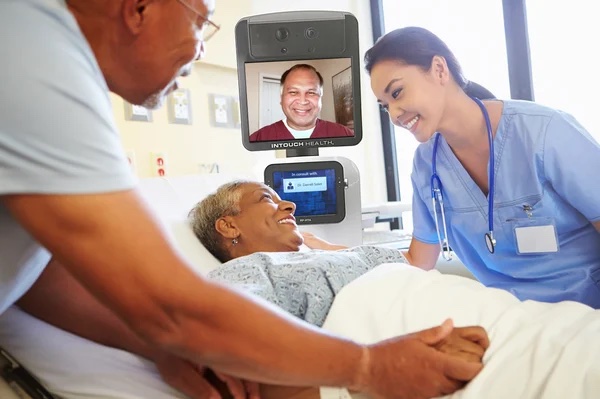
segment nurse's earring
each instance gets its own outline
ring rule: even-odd
[[[236,237],[235,236],[232,240],[232,245],[234,245],[234,246],[238,244],[239,242],[238,238]]]

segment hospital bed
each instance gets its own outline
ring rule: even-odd
[[[187,223],[187,215],[190,209],[200,200],[226,182],[236,179],[247,179],[247,176],[222,174],[208,174],[206,175],[194,175],[168,178],[164,177],[158,178],[142,179],[140,183],[141,193],[164,226],[176,247],[191,263],[200,273],[204,274],[218,266],[219,262],[200,244]],[[32,334],[32,340],[37,339],[41,345],[46,345],[44,331],[51,335],[57,332],[45,326],[28,321],[27,316],[16,315],[15,320],[27,326],[28,333]],[[1,341],[0,346],[4,346],[27,368],[36,369],[30,366],[29,362],[44,361],[51,363],[53,359],[42,359],[31,356],[27,359],[21,357],[19,351],[28,349],[31,353],[33,348],[19,348],[17,344],[16,354]],[[6,381],[0,379],[0,399],[15,399],[19,397],[7,386]],[[82,343],[73,337],[69,337],[67,341],[71,350]],[[0,340],[8,328],[0,326]],[[72,366],[64,370],[66,374],[75,370]],[[60,367],[55,367],[54,374],[60,373]],[[61,376],[57,381],[65,381]],[[103,396],[94,396],[100,398]]]

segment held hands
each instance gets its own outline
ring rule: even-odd
[[[367,347],[368,352],[366,362],[363,366],[364,379],[359,389],[370,394],[375,398],[395,399],[399,398],[422,399],[436,397],[450,394],[461,388],[478,374],[482,368],[481,358],[488,345],[487,335],[481,327],[454,328],[450,320],[446,320],[442,325],[415,333],[380,342]]]
[[[434,346],[440,351],[446,354],[461,358],[467,361],[478,363],[482,363],[482,359],[485,352],[489,345],[489,340],[486,332],[482,327],[474,326],[468,327],[455,327],[447,337]]]
[[[303,235],[305,245],[312,249],[329,250],[335,250],[344,249],[348,247],[340,245],[333,244],[320,238],[309,232],[304,232],[301,232],[302,237]]]
[[[181,391],[192,399],[260,399],[259,388],[258,383],[246,381],[217,372],[212,372],[205,368],[196,365],[188,361],[172,355],[166,354],[157,359],[154,359],[156,366],[164,381],[169,385]]]

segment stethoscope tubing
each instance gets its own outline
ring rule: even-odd
[[[493,137],[492,128],[489,114],[482,101],[475,97],[471,97],[479,107],[483,115],[485,121],[489,144],[489,155],[488,182],[488,232],[485,236],[486,245],[490,253],[494,253],[496,241],[494,237],[493,215],[494,209],[495,177],[495,159]],[[437,173],[437,152],[439,143],[440,133],[435,134],[432,158],[432,173],[430,181],[430,185],[435,214],[437,215],[435,207],[435,201],[442,203],[443,199],[442,194],[443,189],[441,181]],[[445,220],[443,205],[440,209],[442,215],[443,223]],[[441,246],[443,248],[441,236],[439,237]],[[438,224],[436,215],[436,227]],[[447,240],[447,235],[444,239]]]

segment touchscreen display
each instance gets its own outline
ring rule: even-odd
[[[345,217],[345,182],[342,165],[336,161],[319,161],[315,162],[272,164],[265,169],[265,183],[276,191],[281,199],[294,202],[296,206],[295,216],[298,224],[312,224],[335,223],[342,221]]]
[[[296,217],[301,216],[316,216],[333,215],[337,213],[337,197],[335,179],[335,171],[332,169],[325,169],[321,170],[289,171],[288,172],[278,171],[273,173],[273,188],[282,199],[294,202],[297,208],[295,213]]]

